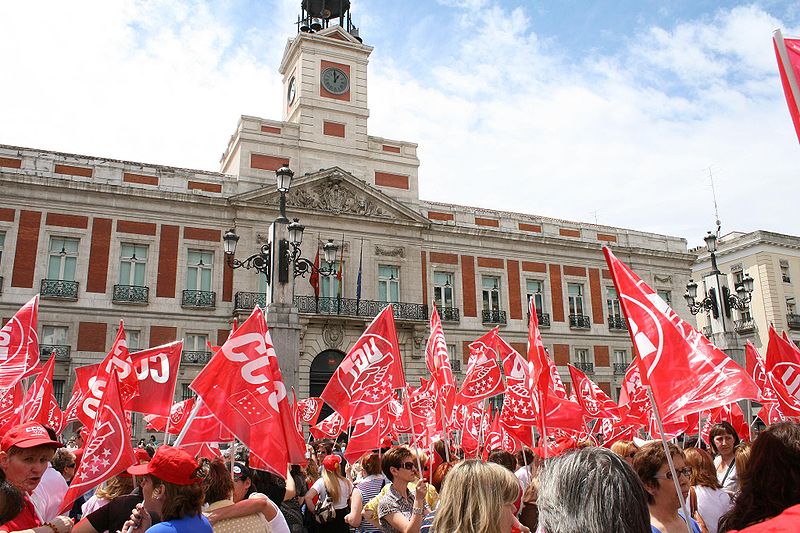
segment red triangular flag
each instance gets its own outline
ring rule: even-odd
[[[317,422],[324,403],[322,399],[317,397],[310,397],[296,402],[295,407],[295,422],[300,431],[302,431],[302,424],[314,426]]]
[[[609,418],[621,420],[621,416],[617,404],[613,402],[603,390],[591,380],[580,370],[570,364],[568,365],[573,385],[573,389],[576,393],[577,401],[582,408],[585,414],[590,418]]]
[[[37,330],[39,298],[37,294],[21,308],[17,312],[0,330],[0,390],[12,388],[18,381],[39,371],[39,350]]]
[[[765,370],[764,361],[754,346],[747,340],[745,351],[746,363],[747,371],[759,388],[759,395],[758,400],[764,407],[774,403],[777,408],[771,410],[771,418],[780,417],[782,420],[784,416],[780,397],[776,391],[776,388],[783,388],[783,382],[776,382],[769,373]],[[792,412],[793,415],[800,415],[800,413]],[[784,392],[783,397],[789,394]]]
[[[451,420],[455,401],[456,387],[441,321],[434,302],[429,324],[430,328],[430,335],[426,347],[426,365],[432,377],[439,402],[443,409],[446,420]]]
[[[497,328],[494,328],[469,345],[470,355],[467,369],[463,384],[457,394],[455,401],[459,404],[470,404],[501,393],[505,390],[499,365],[497,359]]]
[[[319,248],[318,246],[314,262],[314,267],[309,278],[309,282],[313,289],[315,298],[318,299],[320,294],[320,278],[319,273],[320,257]]]
[[[800,39],[784,39],[780,30],[775,30],[773,38],[774,48],[778,63],[780,76],[791,118],[793,123],[799,140],[800,140]]]
[[[663,421],[675,420],[683,416],[727,404],[745,398],[757,398],[758,388],[744,370],[689,324],[683,321],[660,297],[623,263],[614,256],[608,248],[604,246],[603,250],[629,326],[629,332],[637,353],[643,382],[650,385],[660,415]]]
[[[175,390],[183,345],[183,341],[177,341],[167,344],[151,348],[137,352],[131,355],[135,374],[137,378],[139,395],[131,399],[126,406],[130,410],[148,414],[158,414],[166,416],[170,413]]]
[[[337,439],[345,429],[345,422],[342,416],[338,413],[334,411],[334,412],[316,425],[311,427],[309,431],[314,438],[319,439]]]
[[[629,366],[626,371],[620,391],[619,402],[619,406],[622,419],[622,423],[631,425],[637,427],[643,426],[647,424],[652,410],[647,395],[646,390],[642,384],[638,363],[634,357],[634,361]]]
[[[394,390],[405,386],[402,361],[394,320],[392,306],[388,305],[373,321],[357,341],[337,368],[321,395],[323,399],[347,421],[362,417],[366,414],[376,411],[388,403],[394,396]]]
[[[774,329],[770,326],[769,339],[766,352],[766,360],[765,369],[772,379],[773,388],[781,403],[782,411],[791,416],[800,412],[800,354],[793,343],[780,337]]]
[[[131,443],[131,437],[127,427],[116,375],[112,375],[106,387],[93,425],[86,440],[82,459],[62,503],[59,513],[63,513],[71,508],[75,499],[101,483],[123,471],[136,462]]]
[[[63,422],[63,414],[53,394],[52,380],[55,362],[55,357],[51,356],[44,366],[42,371],[36,378],[33,384],[28,391],[25,401],[25,409],[23,422],[34,421],[54,429],[57,435],[61,433]]]
[[[348,463],[353,464],[367,452],[380,448],[380,444],[384,437],[389,434],[395,422],[389,414],[391,402],[390,402],[374,413],[369,413],[360,418],[355,420],[352,425],[352,432],[345,451],[344,456]]]

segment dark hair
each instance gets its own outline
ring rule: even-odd
[[[646,492],[640,480],[624,459],[607,449],[596,447],[586,447],[547,461],[546,467],[539,473],[539,492],[538,496],[539,524],[547,533],[581,533],[589,531],[612,531],[616,533],[650,533],[650,518],[646,500]]]
[[[512,472],[516,472],[516,458],[510,452],[500,449],[495,449],[490,452],[487,459],[488,462],[499,464]]]
[[[51,427],[47,425],[43,425],[43,426],[49,437],[52,441],[60,442],[56,433],[54,429]]]
[[[65,467],[70,463],[74,464],[77,458],[73,452],[68,450],[64,448],[57,449],[53,458],[51,461],[53,468],[63,475]]]
[[[531,465],[535,460],[538,456],[528,447],[524,446],[522,450],[518,451],[515,456],[517,461],[517,465]]]
[[[710,446],[714,454],[718,454],[719,453],[714,442],[716,436],[725,434],[727,433],[732,435],[734,439],[734,446],[738,445],[740,441],[739,435],[730,423],[726,421],[722,421],[713,425],[709,433],[709,438]]]
[[[204,499],[203,489],[200,483],[196,483],[189,485],[178,485],[168,482],[162,481],[165,490],[164,497],[164,501],[161,513],[162,521],[173,520],[188,516],[196,516],[200,514]]]
[[[364,471],[368,475],[376,475],[381,473],[381,459],[379,454],[372,451],[371,453],[364,455],[361,460],[361,465]]]
[[[205,494],[205,502],[212,503],[222,500],[228,499],[233,491],[233,480],[222,458],[216,458],[212,461],[204,460],[207,464],[208,468],[208,472],[202,484]]]
[[[382,462],[381,464],[384,475],[391,481],[393,481],[393,476],[390,470],[393,467],[399,469],[406,458],[413,457],[411,450],[405,446],[398,446],[390,449],[383,456]]]
[[[641,481],[645,487],[657,485],[658,483],[656,476],[661,467],[668,462],[662,442],[650,442],[641,447],[636,453],[633,459],[633,468]],[[672,444],[667,444],[672,457],[679,457],[684,458],[683,452],[676,446]],[[647,491],[647,504],[654,504],[656,499]]]
[[[5,475],[2,469],[0,469],[0,502],[2,502],[2,507],[0,507],[0,524],[4,524],[14,518],[21,513],[24,507],[24,497],[22,492],[13,485],[6,481]]]
[[[770,426],[757,437],[753,443],[748,467],[739,478],[740,491],[731,510],[720,519],[720,533],[734,529],[742,529],[752,524],[777,516],[787,508],[800,503],[800,424],[792,422],[780,422]]]

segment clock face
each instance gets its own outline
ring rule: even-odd
[[[290,105],[293,103],[296,95],[296,78],[292,77],[289,82],[288,86],[287,95],[287,100]]]
[[[323,70],[321,77],[322,86],[331,94],[340,95],[346,93],[349,87],[349,77],[340,69],[335,67],[331,67]]]

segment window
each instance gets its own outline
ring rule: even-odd
[[[627,368],[628,363],[627,358],[627,354],[626,350],[614,350],[614,364],[624,364]]]
[[[335,298],[341,296],[340,281],[338,274],[340,270],[340,264],[343,268],[343,264],[339,261],[332,263],[333,273],[329,275],[320,277],[320,296],[323,297]]]
[[[527,301],[530,302],[531,298],[533,298],[536,311],[539,313],[543,313],[545,311],[544,306],[544,298],[543,294],[544,288],[544,282],[540,280],[526,280],[527,296]]]
[[[672,307],[671,292],[672,291],[666,290],[659,290],[658,289],[657,294],[668,306]]]
[[[70,238],[52,237],[50,243],[47,279],[69,281],[75,281],[79,240]]]
[[[613,287],[607,287],[607,307],[608,317],[616,319],[621,320],[622,316],[620,304],[617,293],[616,289]]]
[[[63,404],[64,390],[65,381],[63,380],[54,379],[52,382],[53,391],[53,395],[55,398],[59,406],[63,408]]]
[[[184,351],[201,352],[206,352],[209,350],[208,345],[208,334],[188,333],[185,336]]]
[[[483,307],[484,311],[500,311],[500,278],[496,276],[482,276],[482,287]]]
[[[379,276],[378,287],[379,301],[395,303],[399,302],[399,272],[400,268],[397,266],[383,265],[379,265]]]
[[[211,291],[212,284],[213,252],[196,250],[189,250],[187,264],[187,290],[207,291]]]
[[[140,335],[142,331],[134,329],[125,329],[126,337],[126,342],[129,352],[133,352],[141,350]]]
[[[5,238],[5,234],[4,232],[0,232],[0,265],[2,264],[2,260],[4,245]]]
[[[193,391],[189,388],[189,384],[187,383],[182,383],[181,386],[181,401],[184,401],[193,398],[195,395]]]
[[[121,246],[120,257],[120,263],[119,284],[131,286],[145,286],[145,275],[148,252],[148,246],[142,245],[127,244],[123,243]]]
[[[589,353],[588,349],[575,348],[575,361],[580,364],[584,365],[591,362],[589,359]]]
[[[454,275],[450,272],[434,272],[434,299],[436,306],[440,309],[446,307],[454,307],[453,298],[453,283]]]
[[[68,345],[67,338],[68,328],[65,326],[52,326],[44,325],[42,328],[42,333],[41,344],[51,346],[63,346]]]
[[[569,283],[568,288],[569,315],[584,315],[584,307],[583,296],[584,288],[582,284],[577,284]]]
[[[447,344],[447,348],[451,367],[457,382],[458,380],[458,375],[461,371],[461,359],[457,356],[456,349],[456,344]],[[456,382],[456,388],[458,385]]]
[[[784,262],[785,261],[781,260],[780,268],[782,277],[782,281],[786,283],[790,283],[791,281],[788,262],[784,263]]]
[[[795,298],[793,297],[786,297],[786,301],[787,313],[790,314],[796,314],[796,307]]]

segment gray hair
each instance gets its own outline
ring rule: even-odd
[[[650,520],[645,491],[641,481],[631,467],[621,458],[605,448],[588,447],[547,461],[539,476],[540,485],[538,498],[539,522],[541,529],[547,533],[602,533],[610,531],[617,533],[651,533]]]

